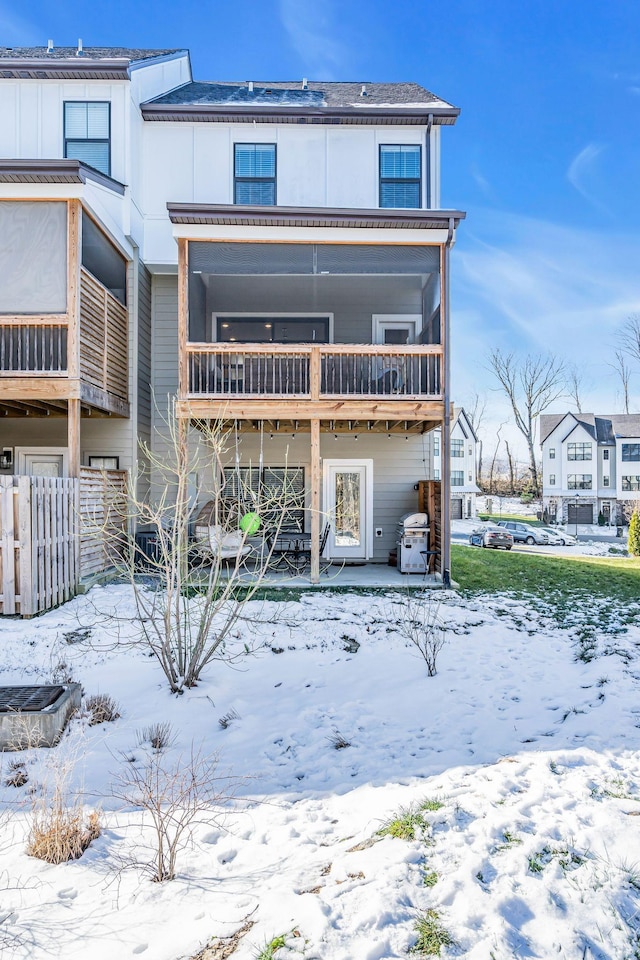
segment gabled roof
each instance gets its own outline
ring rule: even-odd
[[[149,120],[249,120],[290,117],[292,123],[307,115],[321,123],[323,117],[336,121],[359,123],[389,122],[395,117],[395,122],[426,124],[430,114],[434,123],[454,124],[460,110],[414,82],[391,83],[299,81],[265,81],[245,82],[219,81],[187,83],[142,105],[143,116]]]
[[[452,421],[452,429],[462,416],[469,431],[475,442],[478,442],[478,438],[471,421],[464,407],[454,408],[454,417]]]
[[[595,415],[590,413],[565,413],[565,414],[540,415],[540,443],[542,444],[559,425],[568,417],[573,418],[577,423],[584,427],[597,443],[601,445],[614,445],[616,438],[633,437],[640,437],[640,414]],[[562,437],[564,442],[569,434]],[[571,427],[569,433],[573,431],[575,427]]]
[[[49,52],[45,46],[35,47],[0,47],[0,78],[37,79],[61,78],[66,79],[100,78],[105,79],[126,79],[131,71],[156,61],[174,59],[188,55],[187,49],[149,49],[114,47],[84,47],[79,53],[77,47],[55,47]]]

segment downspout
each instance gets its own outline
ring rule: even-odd
[[[451,435],[450,340],[450,286],[449,277],[450,251],[454,237],[454,219],[450,217],[447,238],[442,250],[441,307],[442,321],[442,340],[444,348],[443,365],[444,389],[443,388],[444,410],[441,444],[441,570],[443,586],[449,587],[451,582],[451,505]]]
[[[426,128],[425,151],[425,205],[426,209],[432,209],[432,168],[431,145],[431,132],[433,124],[433,114],[429,114]]]

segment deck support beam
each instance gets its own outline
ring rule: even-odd
[[[320,442],[320,419],[312,419],[310,423],[311,473],[311,583],[315,584],[319,583],[320,575],[320,497],[321,475]]]
[[[69,476],[75,478],[79,477],[80,473],[81,457],[81,439],[80,435],[81,423],[81,401],[78,399],[69,399],[68,404],[68,417],[67,421],[68,439],[68,466]]]

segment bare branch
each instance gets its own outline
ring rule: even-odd
[[[616,350],[615,355],[615,362],[611,363],[610,365],[619,379],[622,391],[623,405],[625,414],[629,414],[630,392],[630,384],[631,370],[627,364],[625,355],[622,350]]]

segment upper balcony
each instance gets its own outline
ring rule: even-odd
[[[188,307],[188,323],[180,354],[180,396],[183,415],[253,419],[273,418],[342,420],[437,419],[444,402],[444,349],[441,330],[441,245],[431,244],[234,243],[191,241],[186,248],[184,294]]]
[[[76,399],[95,412],[128,417],[128,313],[126,303],[127,263],[75,200],[65,201],[0,201],[0,235],[6,242],[0,244],[0,274],[3,278],[0,295],[0,407],[7,415],[44,414],[65,414],[68,399]]]

